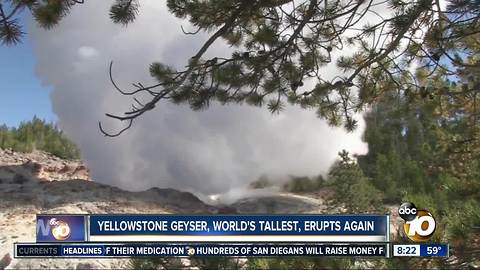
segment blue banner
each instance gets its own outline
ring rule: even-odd
[[[89,221],[90,236],[152,235],[204,235],[208,236],[217,235],[252,235],[256,236],[275,235],[324,235],[339,236],[343,235],[362,236],[386,236],[388,232],[388,216],[382,215],[267,215],[189,215],[185,216],[173,215],[91,215]]]
[[[423,257],[448,257],[449,249],[448,245],[446,244],[420,244],[420,256]]]
[[[387,256],[387,244],[323,244],[319,245],[305,244],[200,244],[191,245],[187,244],[107,244],[26,244],[19,243],[15,245],[15,258],[26,258],[65,257],[120,257],[153,256],[176,256],[181,257],[206,256],[266,257],[277,256],[379,256],[383,257]]]

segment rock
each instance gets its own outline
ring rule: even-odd
[[[98,264],[90,262],[86,262],[88,263],[78,263],[75,268],[75,269],[80,270],[82,270],[97,269],[101,268]]]
[[[473,262],[472,262],[468,264],[469,269],[476,270],[480,269],[480,260],[478,260]]]
[[[272,195],[252,197],[242,198],[229,206],[233,208],[239,213],[305,213],[314,211],[315,212],[322,211],[321,201],[313,200],[303,196],[290,194],[275,194],[277,195]]]
[[[0,259],[0,270],[2,270],[9,266],[12,260],[12,259],[9,253],[5,254],[7,255],[4,255],[2,259]]]
[[[35,175],[37,175],[41,173],[43,168],[43,167],[40,163],[34,162],[32,162],[32,173]]]
[[[69,165],[65,164],[58,172],[59,173],[66,173],[70,171],[71,171],[71,169]]]
[[[89,213],[106,214],[110,213],[147,214],[161,214],[201,213],[212,214],[216,213],[216,208],[205,203],[193,194],[172,189],[153,188],[149,190],[134,192],[103,184],[94,181],[90,181],[88,169],[84,163],[78,160],[62,160],[39,151],[35,151],[31,153],[13,153],[9,155],[0,149],[0,176],[5,182],[1,184],[0,193],[0,260],[0,270],[6,268],[25,269],[124,269],[128,263],[128,258],[116,259],[93,259],[89,258],[75,259],[31,259],[14,258],[9,255],[3,256],[12,251],[15,242],[35,242],[35,213],[61,213],[80,214]],[[40,171],[39,175],[34,175],[32,171]]]
[[[76,167],[72,174],[75,178],[87,180],[90,180],[90,173],[88,169],[85,165],[81,164],[80,165]]]
[[[204,209],[203,213],[207,211],[207,205],[197,197],[191,193],[168,188],[162,189],[155,187],[143,192],[139,192],[138,194],[150,199],[157,203],[181,209]]]
[[[236,214],[238,213],[236,208],[229,206],[222,206],[218,208],[218,212],[216,213],[221,214]]]
[[[29,179],[23,175],[17,173],[13,178],[13,182],[16,184],[23,184],[29,181]]]

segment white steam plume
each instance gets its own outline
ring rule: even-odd
[[[262,174],[281,176],[290,175],[315,175],[326,172],[337,157],[338,150],[346,149],[353,153],[366,153],[367,147],[360,139],[365,125],[362,119],[356,132],[348,134],[340,128],[330,128],[324,121],[317,118],[314,112],[290,107],[279,115],[272,115],[264,108],[235,105],[222,106],[214,103],[207,111],[194,112],[184,105],[178,106],[164,102],[135,122],[131,129],[118,138],[107,138],[100,133],[97,126],[98,120],[103,120],[107,129],[121,127],[116,122],[105,118],[104,112],[122,112],[129,109],[131,100],[114,91],[108,77],[108,65],[111,59],[115,61],[114,74],[120,85],[129,86],[131,82],[153,82],[148,73],[148,65],[155,60],[182,67],[187,60],[206,39],[206,35],[186,36],[180,30],[180,24],[186,25],[186,21],[180,21],[169,14],[163,1],[143,1],[138,19],[126,28],[112,23],[108,17],[110,1],[89,1],[73,9],[72,13],[64,19],[58,27],[48,31],[31,26],[32,40],[37,62],[37,73],[44,83],[52,86],[54,90],[51,95],[54,112],[58,115],[60,127],[79,145],[96,181],[134,190],[140,190],[154,186],[177,188],[203,194],[216,194],[244,186]],[[224,45],[217,45],[211,50],[225,53]]]

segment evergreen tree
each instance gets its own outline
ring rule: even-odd
[[[447,239],[451,244],[456,255],[467,261],[474,255],[469,250],[469,243],[474,235],[474,231],[480,224],[478,208],[480,204],[480,168],[478,159],[468,159],[478,153],[471,143],[466,152],[455,153],[463,148],[452,148],[455,144],[450,141],[454,138],[460,139],[470,132],[465,130],[465,122],[471,121],[471,114],[458,114],[453,117],[449,117],[437,112],[439,104],[437,99],[423,99],[412,102],[405,93],[386,95],[379,101],[365,117],[367,126],[364,138],[369,145],[369,153],[358,157],[358,162],[364,174],[372,179],[373,185],[384,193],[384,202],[397,204],[403,201],[413,201],[418,207],[428,209],[434,213],[437,223],[442,225],[437,228],[435,235],[437,242]],[[439,84],[448,82],[437,81]],[[465,143],[464,148],[470,143]]]
[[[327,2],[312,0],[295,3],[287,0],[255,1],[191,1],[169,0],[168,6],[174,15],[187,19],[200,30],[215,31],[189,62],[185,70],[177,70],[162,63],[155,63],[150,66],[150,74],[158,80],[158,84],[147,87],[139,84],[131,91],[116,89],[125,94],[144,92],[152,94],[152,99],[134,105],[133,110],[122,115],[106,115],[127,122],[127,129],[131,126],[133,120],[154,107],[161,99],[169,99],[176,103],[187,103],[195,110],[206,108],[213,99],[222,103],[241,102],[256,106],[265,105],[273,113],[281,111],[287,102],[307,108],[316,108],[319,116],[326,119],[333,125],[342,125],[348,130],[353,130],[358,122],[353,117],[353,113],[376,101],[384,92],[399,91],[410,91],[424,97],[426,85],[432,81],[418,82],[411,76],[410,69],[418,65],[421,71],[433,72],[438,69],[448,70],[447,65],[466,67],[462,58],[472,59],[470,65],[476,66],[475,51],[461,51],[465,56],[454,59],[449,55],[459,53],[455,45],[478,40],[477,32],[469,30],[477,26],[478,9],[473,2],[452,0],[444,11],[436,1],[423,0],[414,2],[391,0],[388,5],[391,16],[373,24],[364,15],[372,13],[373,6],[382,3],[359,1],[346,2],[340,1]],[[222,38],[235,48],[230,57],[203,59],[204,54],[212,44]],[[344,72],[331,81],[321,75],[323,67],[333,61],[332,53],[342,51],[336,65]],[[417,34],[426,28],[428,33],[419,39]],[[314,86],[310,89],[303,86],[307,82],[313,82]],[[352,56],[345,52],[346,47],[355,51]],[[457,21],[457,15],[470,19]],[[114,13],[114,17],[122,17],[122,13]],[[350,29],[352,35],[342,34]],[[291,4],[291,12],[284,11]],[[454,70],[451,74],[455,75],[460,71]]]
[[[19,128],[9,128],[4,125],[0,127],[0,148],[5,149],[10,148],[16,151],[25,152],[31,152],[34,150],[43,150],[61,158],[70,159],[80,159],[80,152],[77,146],[64,135],[62,131],[58,129],[55,125],[47,123],[39,118],[35,117],[30,121],[20,123]]]
[[[167,0],[167,6],[172,14],[189,21],[198,30],[185,34],[195,34],[201,31],[208,31],[211,35],[192,57],[185,61],[186,69],[177,70],[165,63],[152,63],[149,70],[158,83],[148,86],[139,83],[131,90],[123,90],[112,81],[116,89],[125,95],[150,94],[150,98],[134,98],[133,110],[120,115],[106,114],[112,118],[127,122],[126,129],[132,126],[133,120],[152,109],[162,100],[168,99],[176,103],[186,103],[196,110],[205,109],[214,99],[223,103],[244,102],[256,106],[265,106],[273,113],[281,112],[286,102],[306,108],[316,108],[319,116],[333,125],[342,125],[348,130],[353,130],[357,124],[353,114],[368,105],[375,104],[384,93],[407,92],[412,99],[438,97],[448,103],[445,112],[451,115],[462,110],[476,118],[476,94],[478,90],[478,55],[479,23],[480,9],[477,0],[447,0],[447,6],[443,9],[439,1],[428,0],[410,1],[397,0],[381,1],[260,0],[222,1]],[[40,25],[48,29],[58,23],[77,4],[81,4],[84,0],[0,0],[0,40],[6,44],[18,43],[23,33],[17,17],[21,10],[29,9]],[[113,22],[126,25],[134,21],[141,6],[139,0],[115,0],[109,15]],[[204,58],[210,46],[222,39],[232,46],[232,54],[228,57]],[[325,66],[333,62],[342,72],[332,80],[324,76]],[[437,85],[436,77],[469,80],[460,87],[449,84]],[[467,124],[470,133],[477,129],[476,119]],[[380,6],[388,11],[380,17],[375,9]],[[123,131],[111,134],[101,129],[106,135],[117,136]],[[332,54],[340,54],[337,60]]]
[[[341,160],[334,165],[330,171],[328,181],[335,189],[337,201],[345,206],[350,213],[360,213],[377,212],[382,210],[382,193],[372,185],[372,179],[366,177],[358,165],[349,155],[344,149],[343,151],[339,153]]]
[[[47,29],[51,28],[55,25],[59,23],[62,18],[66,16],[74,5],[83,3],[85,0],[0,0],[0,42],[6,45],[13,45],[18,44],[25,33],[22,26],[19,22],[20,14],[25,10],[29,10],[39,25]]]

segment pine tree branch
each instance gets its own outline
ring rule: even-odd
[[[7,23],[7,19],[5,15],[5,12],[4,12],[2,3],[0,3],[0,23],[4,23],[5,24]]]
[[[10,15],[2,16],[5,21],[9,20],[12,16],[13,16],[20,10],[22,6],[21,2],[19,3],[17,3],[10,13],[8,14]],[[4,14],[3,11],[0,13]],[[1,7],[1,3],[0,5]]]
[[[367,67],[373,64],[373,63],[377,63],[381,61],[389,55],[393,51],[398,47],[405,34],[410,30],[410,28],[416,20],[420,15],[421,13],[425,11],[425,8],[421,8],[421,6],[419,6],[415,9],[415,13],[411,17],[410,21],[404,25],[393,41],[389,44],[387,48],[383,50],[383,52],[377,56],[366,61],[357,68],[342,84],[347,83],[352,83],[353,81],[360,72]],[[402,16],[404,15],[399,15]]]
[[[112,134],[105,131],[102,126],[101,122],[99,122],[99,129],[105,136],[112,137],[116,137],[120,135],[131,127],[134,119],[136,119],[147,111],[153,109],[158,102],[184,83],[196,67],[200,59],[212,44],[219,38],[229,31],[234,24],[238,17],[244,10],[245,5],[240,5],[237,9],[225,23],[222,27],[215,32],[203,45],[195,55],[191,58],[186,71],[182,73],[182,75],[179,80],[173,83],[173,85],[163,90],[161,94],[155,95],[152,100],[148,102],[141,108],[130,112],[126,112],[125,116],[121,116],[110,114],[106,114],[106,116],[115,119],[122,121],[128,120],[129,124],[117,133]],[[120,90],[113,80],[112,76],[110,75],[111,81],[115,88],[122,93],[129,95],[144,91],[148,91],[163,84],[159,84],[148,87],[143,87],[132,92],[127,92]],[[111,74],[112,63],[110,66],[110,74]]]
[[[264,8],[269,8],[278,7],[286,4],[292,2],[294,2],[294,0],[271,0],[267,1],[261,1],[262,3],[258,6]]]

